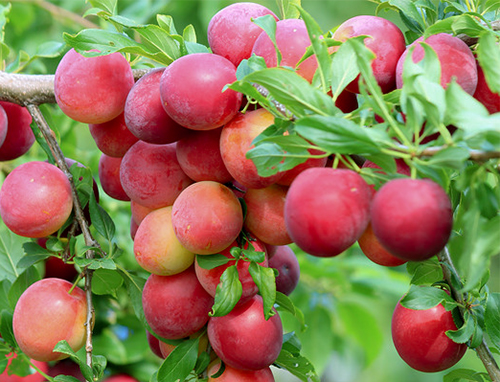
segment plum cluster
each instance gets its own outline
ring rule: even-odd
[[[275,46],[268,35],[251,20],[266,15],[276,20],[276,44],[282,55],[279,65],[293,68],[311,83],[318,65],[315,55],[301,61],[311,43],[304,21],[296,19],[280,20],[271,10],[254,3],[236,3],[221,10],[209,21],[208,39],[212,53],[194,53],[179,58],[165,68],[154,69],[135,82],[131,67],[123,55],[116,53],[104,56],[78,53],[73,48],[62,59],[56,71],[54,87],[57,104],[68,117],[89,125],[90,133],[102,154],[99,163],[99,178],[104,192],[113,198],[131,203],[131,232],[137,263],[150,274],[141,296],[146,320],[153,334],[147,333],[152,350],[164,359],[173,351],[177,339],[199,338],[200,354],[210,348],[226,367],[217,381],[274,381],[270,368],[281,351],[283,330],[279,313],[264,317],[264,303],[249,267],[255,266],[278,269],[277,290],[290,295],[299,279],[299,264],[288,244],[293,243],[312,256],[336,257],[357,242],[366,256],[379,265],[392,266],[431,258],[443,249],[452,233],[453,213],[448,195],[438,184],[426,179],[411,179],[408,164],[397,160],[399,178],[388,181],[377,191],[353,170],[328,167],[328,158],[312,158],[293,169],[262,177],[247,155],[255,138],[275,122],[273,114],[262,108],[244,110],[242,94],[225,87],[236,80],[237,65],[254,54],[262,57],[269,68],[279,64]],[[409,53],[416,63],[426,54],[419,42],[424,40],[436,53],[441,65],[441,84],[444,88],[454,79],[464,90],[485,104],[491,113],[500,111],[500,95],[490,92],[480,67],[467,45],[457,38],[443,33],[416,41],[407,48],[402,31],[391,22],[376,16],[357,16],[340,25],[331,38],[340,42],[366,34],[365,45],[376,54],[371,69],[384,94],[402,86],[403,65]],[[85,343],[84,321],[87,308],[84,291],[59,278],[46,278],[30,286],[20,298],[14,313],[14,333],[21,349],[32,359],[48,362],[65,357],[53,351],[54,345],[64,338],[75,351]],[[61,229],[72,213],[72,192],[67,178],[57,167],[45,162],[31,162],[18,166],[7,177],[0,191],[0,214],[7,227],[20,236],[44,239]],[[0,160],[11,160],[25,153],[34,141],[30,116],[23,107],[0,102]],[[419,344],[423,354],[406,351],[400,343],[408,343],[400,317],[413,314],[398,306],[393,323],[394,339],[402,357],[413,367],[427,372],[442,369],[443,363],[436,357],[437,366],[427,366],[425,344]],[[222,316],[213,315],[214,302],[228,278],[229,269],[234,269],[242,291],[232,311]],[[335,101],[344,113],[357,109],[358,78]],[[208,270],[203,264],[212,254],[228,260]],[[34,323],[51,323],[50,339],[39,340],[37,333],[50,333]],[[435,337],[454,327],[447,315],[445,325],[436,325]],[[462,346],[449,357],[456,363],[466,349]],[[209,369],[209,382],[220,367],[217,361]],[[247,257],[245,253],[260,253],[258,262]],[[367,160],[362,167],[377,167]]]

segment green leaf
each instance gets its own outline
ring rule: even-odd
[[[145,44],[140,44],[126,35],[121,33],[97,29],[85,29],[75,35],[64,33],[63,37],[66,43],[85,56],[94,56],[105,55],[118,52],[134,54],[149,58],[164,65],[169,65],[174,59],[165,53]],[[154,31],[147,31],[143,33],[150,33],[154,35]],[[95,49],[95,52],[88,52]]]
[[[6,343],[13,347],[17,347],[17,343],[13,331],[13,307],[12,311],[2,310],[0,316],[0,332],[2,336]]]
[[[416,310],[424,310],[432,308],[438,304],[443,303],[444,307],[449,311],[457,306],[457,304],[450,295],[449,295],[443,290],[438,288],[412,285],[408,292],[400,302],[403,307]]]
[[[13,281],[21,274],[17,268],[17,264],[24,254],[22,245],[27,239],[16,235],[12,232],[0,221],[0,280],[8,280]]]
[[[377,154],[381,152],[381,142],[386,142],[390,141],[389,136],[383,131],[372,128],[367,128],[347,119],[339,117],[315,115],[297,120],[295,128],[298,134],[309,141],[315,144],[321,149],[327,152],[342,154]]]
[[[128,295],[136,316],[143,323],[145,327],[147,327],[142,302],[142,293],[146,280],[138,276],[132,274],[127,271],[121,267],[119,267],[119,270],[122,275],[125,285],[127,289]]]
[[[422,18],[419,11],[414,2],[410,0],[389,0],[388,3],[393,6],[397,7],[400,11],[400,16],[403,21],[408,28],[413,31],[422,34],[426,28],[422,24]]]
[[[289,312],[290,313],[298,320],[301,325],[304,330],[305,328],[305,323],[304,316],[303,312],[294,305],[292,300],[286,295],[278,291],[276,293],[276,304],[282,309]]]
[[[256,251],[253,245],[249,244],[247,248],[242,249],[241,253],[249,260],[257,263],[261,263],[265,261],[266,256],[266,253],[261,251]]]
[[[265,267],[258,264],[252,261],[249,267],[249,272],[253,280],[259,289],[259,293],[263,299],[263,305],[264,315],[266,320],[268,319],[276,313],[273,308],[276,298],[276,291],[275,270],[272,268]]]
[[[54,376],[54,381],[57,382],[80,382],[80,380],[75,377],[66,375],[59,375],[55,377]]]
[[[81,268],[87,268],[94,270],[100,269],[113,270],[117,269],[116,264],[112,259],[106,258],[96,258],[92,259],[82,258],[75,258],[74,260],[77,265]]]
[[[232,259],[225,256],[221,254],[214,254],[212,255],[197,255],[196,257],[196,261],[199,266],[204,269],[210,270],[222,265],[224,265],[231,261]]]
[[[279,367],[285,369],[298,378],[302,381],[307,382],[320,382],[320,379],[315,370],[313,365],[308,359],[303,356],[291,353],[288,350],[282,349],[275,363]]]
[[[169,382],[184,381],[186,378],[194,368],[198,357],[199,339],[195,339],[187,340],[176,346],[163,363],[160,368],[157,376],[158,382]]]
[[[255,24],[261,28],[267,34],[274,45],[277,56],[277,66],[281,65],[282,55],[277,45],[276,38],[276,20],[272,15],[268,14],[268,15],[261,16],[252,20]]]
[[[258,170],[259,175],[264,177],[273,175],[277,173],[291,169],[300,164],[305,162],[312,155],[309,151],[311,144],[301,137],[295,134],[285,135],[278,135],[265,138],[261,138],[261,133],[253,142],[257,142],[256,146],[247,152],[246,157],[254,162]]]
[[[242,293],[242,285],[239,279],[238,273],[236,265],[231,265],[223,272],[220,278],[220,281],[217,287],[212,310],[209,315],[213,317],[219,317],[228,314],[240,300]]]
[[[313,86],[306,80],[293,71],[282,68],[271,68],[254,72],[245,76],[243,80],[237,81],[230,86],[231,89],[245,92],[247,88],[244,84],[258,84],[265,88],[273,99],[286,106],[289,112],[298,117],[304,116],[307,114],[314,113],[322,115],[330,115],[341,114],[340,110],[335,107],[332,98]]]
[[[23,271],[19,276],[14,282],[11,287],[9,291],[8,296],[12,308],[14,308],[19,298],[26,289],[31,285],[37,281],[41,279],[40,273],[36,267],[30,267]]]
[[[449,147],[445,149],[440,151],[435,155],[431,157],[427,163],[430,165],[438,167],[446,167],[455,169],[459,170],[464,167],[465,162],[469,159],[470,153],[468,149],[461,147]]]
[[[452,25],[452,30],[454,34],[459,34],[463,33],[471,37],[477,37],[481,36],[484,32],[490,31],[486,26],[481,24],[475,17],[469,14],[463,14],[456,19]]]
[[[4,29],[8,19],[7,18],[10,12],[11,8],[11,4],[9,2],[6,6],[0,5],[0,62],[4,62],[6,59],[8,55],[10,50],[8,46],[4,43]]]
[[[65,49],[65,44],[57,41],[47,41],[37,46],[35,53],[31,56],[27,53],[23,51],[20,52],[15,61],[12,62],[8,65],[7,70],[9,72],[19,72],[21,71],[34,61],[41,58],[55,58],[61,56]]]
[[[198,357],[194,370],[195,370],[195,374],[201,374],[206,370],[210,363],[210,357],[209,353],[205,352],[202,352]]]
[[[277,0],[279,12],[280,10],[281,19],[295,19],[299,18],[300,14],[297,8],[297,6],[301,6],[301,0]]]
[[[115,234],[115,226],[113,221],[108,214],[97,202],[94,194],[92,194],[90,200],[89,206],[91,221],[93,225],[97,232],[110,242],[111,242]]]
[[[97,379],[99,379],[102,377],[103,373],[106,368],[107,364],[107,358],[101,355],[94,355],[93,353],[92,358],[92,369],[94,374]]]
[[[498,74],[498,69],[500,66],[500,48],[494,34],[490,32],[482,35],[479,39],[477,49],[477,56],[480,65],[483,70],[488,86],[493,93],[500,93],[500,77]]]
[[[486,331],[490,339],[495,345],[498,348],[500,348],[500,293],[492,293],[488,295],[487,301],[484,320],[485,320]]]
[[[318,67],[316,73],[319,77],[324,91],[327,91],[330,83],[330,75],[331,57],[329,53],[327,44],[324,38],[323,39],[321,28],[311,15],[302,8],[298,7],[301,16],[305,23],[311,43],[312,49],[316,57],[318,63]]]
[[[51,252],[34,242],[27,242],[23,244],[23,248],[25,252],[25,256],[20,259],[17,265],[18,269],[24,269],[28,268],[32,265],[44,260],[51,256]]]
[[[442,269],[437,260],[432,259],[421,262],[407,262],[407,270],[410,275],[412,275],[411,284],[418,285],[432,284],[438,281],[443,279],[443,274]]]
[[[331,87],[333,100],[335,101],[348,84],[352,82],[359,74],[359,70],[356,63],[356,54],[352,45],[353,44],[342,44],[335,53],[331,65]]]
[[[115,296],[116,296],[116,291],[122,286],[123,282],[123,278],[119,272],[107,269],[98,269],[93,273],[92,282],[92,291],[94,294],[101,295],[109,294]]]
[[[117,1],[119,0],[89,0],[90,3],[93,7],[101,9],[105,11],[110,14],[114,14],[117,6]]]
[[[464,343],[468,342],[471,337],[473,336],[475,329],[476,324],[474,319],[472,315],[466,310],[464,317],[465,321],[463,326],[456,330],[447,330],[446,335],[456,343]]]
[[[70,356],[72,360],[76,362],[79,366],[82,373],[85,379],[89,381],[93,380],[93,376],[92,369],[82,361],[69,345],[66,340],[62,340],[56,344],[53,350],[54,352],[58,352]]]
[[[469,381],[476,382],[485,382],[490,380],[488,379],[484,379],[485,373],[479,373],[474,370],[469,369],[465,369],[456,369],[450,372],[443,377],[443,382],[465,382]]]

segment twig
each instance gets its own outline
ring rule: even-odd
[[[0,101],[5,101],[17,104],[23,106],[27,104],[38,105],[48,103],[56,103],[54,91],[54,75],[32,75],[9,73],[0,71]],[[134,80],[137,80],[150,71],[149,69],[133,69]]]
[[[33,104],[28,103],[26,106],[43,135],[45,140],[51,149],[57,164],[67,177],[71,185],[75,218],[79,223],[84,239],[86,245],[90,247],[95,247],[99,245],[94,239],[91,234],[83,212],[73,180],[72,175],[66,163],[65,158],[50,128],[38,106]],[[92,366],[92,331],[94,319],[94,309],[92,301],[91,282],[93,271],[87,268],[84,269],[85,279],[85,290],[87,302],[86,331],[86,361],[87,365]],[[88,250],[86,253],[86,259],[93,259],[95,255],[94,250]]]
[[[460,281],[459,277],[447,248],[446,248],[437,255],[441,265],[445,279],[449,285],[452,297],[464,307],[467,300],[467,294],[462,293],[454,288],[452,280],[455,279]],[[495,360],[489,348],[484,339],[483,339],[482,343],[475,349],[493,382],[500,382],[500,369]],[[466,309],[460,307],[460,311],[463,319],[465,310]]]

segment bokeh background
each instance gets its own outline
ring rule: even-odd
[[[301,281],[290,297],[305,314],[306,328],[289,314],[283,313],[282,317],[287,331],[295,331],[303,343],[303,354],[310,359],[325,382],[441,382],[446,372],[429,374],[413,371],[399,358],[393,346],[390,333],[391,314],[396,303],[409,287],[409,277],[404,266],[391,269],[376,265],[367,260],[356,245],[345,253],[333,259],[316,259],[295,248],[301,267]],[[32,56],[40,44],[50,41],[63,42],[62,32],[73,34],[84,28],[87,22],[101,24],[96,17],[80,18],[91,5],[82,0],[68,0],[54,1],[10,1],[12,8],[5,30],[5,41],[12,50],[5,62],[13,62],[21,50]],[[132,317],[127,314],[127,295],[112,299],[108,297],[98,298],[96,304],[102,327],[97,326],[95,348],[96,354],[110,354],[110,365],[117,370],[127,371],[145,381],[159,363],[148,351],[144,335]],[[154,23],[157,12],[173,16],[178,31],[191,23],[195,26],[199,43],[207,44],[206,33],[209,20],[218,10],[234,2],[213,0],[118,0],[118,13],[141,23]],[[97,180],[97,166],[100,154],[86,126],[69,120],[53,105],[44,105],[44,110],[49,122],[60,138],[63,151],[67,156],[76,159],[91,168]],[[349,18],[361,14],[375,15],[376,4],[363,0],[303,0],[302,5],[318,22],[324,31],[334,28]],[[101,202],[115,221],[118,230],[117,243],[125,251],[120,261],[130,269],[137,269],[132,250],[133,244],[129,234],[130,210],[128,203],[112,200],[101,191]],[[36,159],[45,159],[43,151],[35,145],[26,155],[13,162],[0,163],[0,183],[12,167],[23,162]],[[24,73],[53,74],[59,58],[35,61],[24,69]],[[482,365],[473,352],[468,350],[467,355],[455,368],[472,368],[483,371]],[[500,291],[500,265],[497,257],[492,267],[490,286],[494,291]],[[283,382],[296,380],[288,373],[277,370],[275,380]],[[397,13],[384,11],[382,15],[402,27]],[[255,1],[262,4],[279,14],[276,1]]]

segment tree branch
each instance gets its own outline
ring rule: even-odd
[[[450,287],[450,291],[453,298],[463,306],[465,306],[468,297],[466,293],[461,293],[453,286],[454,284],[452,280],[457,280],[461,283],[460,278],[449,253],[448,248],[446,248],[437,255],[439,260],[445,279]],[[489,348],[484,339],[483,339],[482,343],[475,349],[484,366],[493,382],[500,382],[500,369]],[[461,308],[460,311],[463,319],[464,316],[465,308]]]
[[[90,247],[99,246],[91,234],[80,203],[75,185],[73,181],[73,177],[65,161],[65,157],[56,140],[38,105],[28,103],[26,106],[44,137],[52,152],[58,166],[64,173],[70,182],[73,200],[73,209],[75,218],[80,226],[84,239],[86,245]],[[91,282],[93,271],[87,268],[84,269],[85,279],[85,290],[87,302],[86,331],[86,361],[87,365],[92,366],[92,331],[94,319],[94,309],[92,301]],[[86,253],[86,259],[92,259],[96,256],[93,250],[88,250]]]

